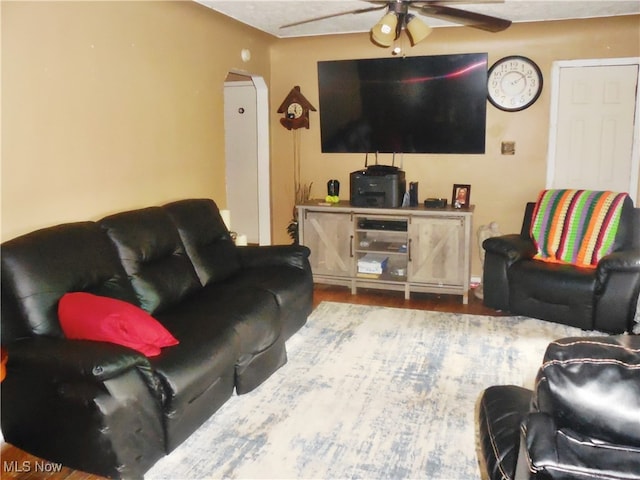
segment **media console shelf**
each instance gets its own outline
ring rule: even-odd
[[[331,206],[311,201],[297,206],[299,226],[299,242],[311,249],[310,261],[315,282],[348,286],[354,295],[358,287],[397,290],[404,291],[405,298],[409,298],[411,292],[420,292],[462,295],[464,304],[468,304],[468,293],[470,286],[471,231],[474,206],[465,209],[412,207],[394,208],[354,207],[345,201]]]

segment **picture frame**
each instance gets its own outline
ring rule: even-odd
[[[451,204],[453,208],[469,208],[470,202],[471,184],[454,184],[452,191],[452,197]]]

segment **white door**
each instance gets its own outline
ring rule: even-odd
[[[247,80],[225,82],[224,87],[226,179],[227,208],[230,212],[231,229],[239,234],[246,235],[248,242],[262,245],[270,244],[270,214],[268,132],[268,102],[266,96],[266,86],[259,77],[246,76]]]
[[[638,189],[638,129],[636,125],[636,112],[638,108],[637,88],[640,58],[556,62],[553,67],[551,124],[547,177],[547,188],[577,188],[629,192],[635,203]]]

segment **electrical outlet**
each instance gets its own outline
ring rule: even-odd
[[[503,141],[501,144],[501,151],[502,155],[514,155],[515,153],[515,142],[511,141]]]

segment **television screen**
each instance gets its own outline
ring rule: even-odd
[[[482,53],[448,55],[328,61],[318,61],[319,105],[322,153],[364,153],[368,152],[401,153],[479,154],[485,153],[486,108],[487,100],[487,53]]]

